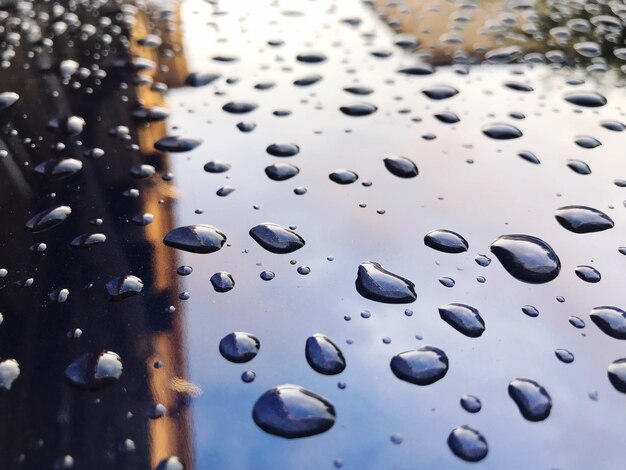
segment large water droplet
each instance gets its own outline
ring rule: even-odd
[[[306,53],[298,54],[296,59],[300,62],[311,64],[315,64],[323,62],[326,60],[326,56],[322,53],[314,52],[308,52]]]
[[[253,409],[253,419],[260,428],[269,433],[287,438],[296,438],[312,436],[326,431],[334,425],[336,417],[335,409],[331,403],[325,398],[301,387],[294,385],[282,385],[266,391],[256,402]]]
[[[61,160],[51,159],[41,163],[34,168],[34,172],[39,174],[49,180],[59,180],[73,175],[82,169],[82,161],[69,158]]]
[[[0,112],[4,111],[14,105],[20,98],[19,94],[12,92],[2,92],[0,95]]]
[[[222,108],[225,111],[232,114],[243,114],[248,113],[255,110],[258,106],[254,103],[250,102],[230,102],[225,104]]]
[[[451,303],[439,308],[440,317],[446,322],[458,331],[467,336],[473,338],[480,337],[485,330],[485,324],[478,310],[468,305],[457,303]]]
[[[579,146],[586,149],[592,149],[602,145],[600,141],[597,139],[593,137],[589,136],[579,136],[575,138],[575,143]]]
[[[346,363],[343,354],[337,345],[329,338],[322,334],[314,334],[307,339],[305,349],[305,354],[308,364],[316,371],[325,375],[337,375],[345,369]]]
[[[546,419],[549,415],[551,410],[552,404],[551,398],[545,388],[533,380],[519,378],[511,381],[508,387],[508,391],[509,395],[517,405],[524,418],[530,421],[541,421]]]
[[[289,229],[273,223],[264,223],[254,227],[249,231],[249,235],[261,246],[272,253],[281,254],[285,254],[293,252],[301,248],[305,245],[305,240],[295,232]]]
[[[202,139],[191,138],[178,136],[167,136],[158,140],[154,145],[155,149],[165,152],[177,153],[190,151],[196,148],[202,143]]]
[[[106,241],[106,236],[101,233],[87,233],[80,235],[73,239],[70,244],[72,247],[85,248],[91,247],[91,246],[103,243]]]
[[[591,266],[584,265],[580,265],[575,268],[575,272],[577,276],[581,279],[586,282],[593,283],[598,283],[601,279],[601,274],[598,270]]]
[[[398,177],[405,178],[410,178],[414,177],[418,175],[418,169],[414,162],[406,157],[398,156],[392,156],[384,159],[384,164],[388,171],[394,175]]]
[[[373,262],[359,264],[356,282],[355,283],[357,291],[365,298],[379,302],[386,303],[412,303],[417,299],[414,283],[407,279],[393,273],[382,267],[379,263]]]
[[[446,374],[448,370],[448,359],[445,353],[441,350],[437,348],[429,346],[424,346],[418,349],[402,352],[393,357],[390,364],[391,369],[395,376],[402,380],[418,385],[429,385],[443,378]]]
[[[607,230],[614,226],[613,220],[606,214],[596,209],[584,206],[577,206],[567,206],[559,208],[555,213],[555,217],[561,226],[572,232],[580,234],[596,232]]]
[[[59,206],[57,207],[45,210],[37,214],[26,222],[26,230],[35,233],[41,232],[53,228],[61,223],[73,212],[69,206]]]
[[[556,278],[560,272],[561,264],[557,255],[551,247],[544,241],[534,236],[518,234],[502,235],[492,243],[490,247],[492,252],[498,259],[509,274],[521,281],[533,284],[546,283]]]
[[[606,334],[614,338],[622,340],[626,340],[626,312],[619,308],[612,306],[600,306],[592,309],[590,313],[590,317],[594,324]]]
[[[473,462],[477,462],[485,458],[488,453],[488,445],[484,436],[478,431],[466,425],[457,427],[451,431],[447,441],[449,447],[456,456],[466,461]]]
[[[5,359],[0,361],[0,389],[9,390],[11,389],[14,381],[19,377],[20,373],[20,368],[18,362],[14,359]]]
[[[206,163],[203,168],[206,172],[213,173],[223,173],[228,171],[232,167],[229,163],[221,161],[211,161]]]
[[[228,292],[234,288],[235,284],[234,278],[230,273],[222,271],[223,272],[216,272],[211,276],[210,281],[215,291],[222,293]]]
[[[523,135],[521,131],[514,126],[508,124],[500,123],[496,123],[494,124],[490,124],[482,128],[482,132],[487,136],[494,139],[501,140],[507,140],[519,138]]]
[[[226,235],[214,227],[207,225],[190,225],[173,229],[163,239],[164,244],[171,247],[194,253],[212,253],[221,249],[226,241]]]
[[[358,180],[358,175],[354,172],[349,170],[343,169],[339,169],[329,174],[329,178],[334,182],[338,184],[344,185],[353,183]]]
[[[455,232],[443,229],[438,229],[427,233],[424,237],[424,241],[425,245],[438,251],[449,253],[461,253],[467,251],[469,247],[468,243],[462,236]]]
[[[266,150],[270,155],[278,157],[289,157],[294,156],[299,153],[300,150],[298,145],[290,143],[275,143],[268,146]]]
[[[283,181],[291,178],[295,176],[299,173],[299,168],[294,165],[287,163],[277,163],[266,167],[264,171],[269,178],[275,181]]]
[[[138,277],[131,275],[124,275],[126,276],[112,278],[105,285],[108,296],[110,300],[121,300],[135,295],[141,292],[143,288],[143,281]]]
[[[306,86],[310,86],[318,82],[323,78],[321,75],[317,74],[310,74],[295,80],[294,80],[293,84],[296,86],[302,87]]]
[[[608,368],[608,377],[611,383],[615,389],[623,393],[626,393],[626,358],[622,358],[615,361],[610,364]]]
[[[260,342],[258,338],[250,333],[240,332],[233,332],[222,338],[219,344],[219,350],[221,355],[230,362],[237,363],[243,363],[251,361],[258,354],[260,347]]]
[[[371,114],[377,111],[377,107],[371,104],[367,103],[356,103],[351,105],[341,106],[340,108],[341,112],[349,116],[356,117],[366,116]]]
[[[99,353],[88,353],[81,356],[68,365],[65,371],[65,377],[71,384],[79,388],[89,390],[97,390],[115,383],[121,376],[123,368],[120,356],[113,352],[109,351],[103,351]]]
[[[606,98],[600,94],[596,92],[580,92],[576,91],[565,95],[564,99],[570,103],[580,106],[587,107],[599,107],[604,106],[607,102]]]
[[[458,90],[450,86],[442,85],[423,89],[421,92],[429,98],[435,100],[441,100],[450,98],[454,96],[459,93]]]
[[[587,175],[591,174],[591,169],[588,164],[580,160],[571,159],[567,161],[567,166],[573,171],[578,174],[583,175]]]

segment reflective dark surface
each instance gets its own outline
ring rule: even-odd
[[[0,431],[0,469],[119,469],[188,468],[466,468],[470,459],[480,468],[620,468],[626,455],[623,323],[626,240],[623,235],[626,165],[624,157],[623,20],[626,8],[622,2],[395,2],[320,1],[211,3],[187,0],[182,3],[8,2],[0,4]],[[539,422],[527,421],[510,395],[509,385],[520,377],[541,385],[550,396],[549,416]],[[305,343],[318,332],[333,340],[347,366],[336,376],[318,372],[307,362]],[[577,232],[564,227],[554,214],[569,206],[585,206],[607,215],[615,226],[609,230]],[[220,341],[233,332],[250,332],[262,344],[245,364],[232,363],[220,354]],[[536,237],[559,255],[519,248],[515,259],[490,251],[503,234]],[[416,386],[415,352],[426,345],[445,354],[447,367]],[[423,238],[436,229],[463,235],[453,251],[432,249]],[[376,262],[398,278],[370,278],[365,289],[358,290],[359,265]],[[472,309],[441,315],[441,307],[461,304]],[[282,232],[250,230],[269,223],[283,227]],[[275,388],[290,384],[282,398]],[[469,394],[474,405],[458,403]]]

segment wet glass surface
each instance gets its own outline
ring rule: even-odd
[[[181,3],[5,2],[0,5],[0,425],[0,469],[289,468],[466,468],[468,460],[483,468],[620,468],[625,456],[624,290],[625,248],[624,71],[624,2],[472,2],[244,1],[223,3],[186,0]],[[541,421],[529,422],[521,410],[539,402]]]

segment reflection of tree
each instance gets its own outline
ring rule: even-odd
[[[534,2],[523,2],[507,0],[496,0],[478,3],[470,9],[466,2],[448,2],[408,0],[400,4],[394,2],[376,1],[372,2],[379,14],[396,32],[410,34],[419,40],[418,55],[437,65],[448,65],[457,61],[482,62],[490,50],[517,45],[520,49],[519,60],[527,53],[537,52],[544,54],[550,51],[561,50],[564,58],[558,58],[557,62],[566,64],[587,66],[598,62],[598,58],[604,59],[609,67],[619,68],[623,62],[615,56],[614,49],[624,47],[625,30],[621,25],[619,5],[611,2],[577,2],[561,0],[538,0]],[[597,58],[584,56],[575,50],[575,44],[587,41],[597,42],[601,48]]]
[[[134,87],[129,67],[119,67],[130,60],[122,35],[114,35],[111,27],[101,26],[84,4],[73,11],[83,23],[97,25],[99,32],[82,40],[80,27],[71,25],[50,44],[35,35],[31,42],[23,36],[8,69],[0,71],[1,91],[15,91],[22,97],[15,107],[0,114],[0,149],[7,149],[9,156],[0,160],[1,265],[10,272],[0,285],[0,310],[5,318],[0,328],[0,357],[13,357],[20,363],[21,374],[10,392],[0,394],[0,469],[50,469],[54,460],[64,455],[72,455],[76,468],[149,468],[170,455],[178,455],[188,466],[193,466],[189,397],[198,392],[182,378],[186,373],[183,317],[177,296],[176,254],[160,242],[174,223],[169,201],[175,196],[170,185],[156,176],[143,181],[130,178],[129,167],[146,162],[165,174],[169,168],[168,155],[152,151],[154,141],[166,134],[165,124],[138,125],[130,119],[130,112],[140,100],[146,106],[163,105],[163,97],[145,85]],[[125,371],[117,383],[99,392],[77,391],[62,380],[65,367],[78,355],[109,349],[121,355]],[[112,20],[112,25],[122,25],[131,44],[131,52],[160,61],[160,51],[135,47],[135,40],[149,30],[149,19],[141,10],[133,23],[124,11],[110,3],[99,11]],[[61,203],[72,206],[72,214],[62,225],[41,234],[24,234],[24,222],[34,213]],[[63,181],[42,181],[32,172],[33,166],[52,157],[83,159],[83,171]],[[130,273],[138,276],[146,283],[142,294],[119,302],[109,302],[104,295],[104,284],[109,278]],[[49,118],[78,115],[87,121],[83,133],[77,136],[57,135],[45,130]],[[50,23],[64,19],[50,3],[33,3],[34,12],[51,14],[49,22],[32,20],[28,12],[9,6],[10,16],[40,27],[45,38]],[[169,73],[149,72],[154,78],[178,86],[186,72],[182,51],[168,59]],[[85,249],[69,248],[69,242],[79,234],[100,231],[108,236],[105,244]],[[70,58],[91,71],[90,77],[74,76],[66,84],[57,70],[59,62]],[[109,128],[126,125],[140,150],[131,149],[128,142],[109,136]],[[143,211],[155,214],[154,222],[146,227],[134,226],[128,220]],[[168,416],[149,421],[146,412],[157,401],[168,408]],[[50,303],[47,294],[56,288],[70,289],[67,303]],[[84,149],[102,147],[106,155],[96,161],[83,158]],[[27,248],[37,241],[49,245],[45,253],[33,253]],[[19,289],[14,282],[29,277],[36,279],[32,287]],[[3,18],[4,35],[21,27]],[[180,32],[166,35],[163,48],[173,46],[168,41],[180,40]],[[122,193],[133,186],[141,191],[138,198],[125,197]],[[81,339],[68,339],[67,331],[82,328]],[[112,34],[113,42],[105,48],[101,40],[104,32]],[[60,141],[66,145],[62,151],[52,151],[50,146]],[[121,445],[127,439],[134,441],[134,451]],[[92,66],[97,65],[108,74],[105,78]],[[99,227],[89,222],[96,218],[104,219]],[[165,313],[167,306],[175,306],[176,313]],[[152,366],[157,360],[164,361],[161,369]],[[28,58],[29,51],[36,51],[35,58]],[[101,59],[94,58],[94,51],[101,53]]]

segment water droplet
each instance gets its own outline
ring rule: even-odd
[[[569,351],[565,349],[556,349],[555,352],[556,357],[562,362],[568,364],[573,362],[574,360],[574,355]]]
[[[437,348],[429,346],[424,346],[416,350],[406,351],[398,354],[392,358],[390,365],[391,369],[395,376],[402,380],[418,385],[429,385],[443,378],[446,374],[448,370],[448,359],[445,353],[441,350]]]
[[[99,244],[106,242],[106,236],[101,233],[86,233],[81,235],[80,235],[73,239],[70,244],[72,247],[83,248],[87,248]]]
[[[417,76],[430,75],[435,72],[434,68],[431,64],[425,63],[421,63],[414,66],[407,67],[399,69],[398,72],[407,75]]]
[[[267,176],[271,179],[275,181],[283,181],[291,178],[295,176],[300,172],[299,168],[291,164],[287,163],[276,163],[265,168],[265,172]]]
[[[299,62],[310,64],[315,64],[323,62],[326,60],[326,56],[324,54],[316,52],[309,52],[307,53],[298,54],[296,58]]]
[[[142,122],[157,122],[165,120],[169,117],[169,113],[167,109],[155,106],[149,108],[139,107],[134,109],[131,113],[131,117],[137,121]]]
[[[256,128],[256,124],[252,122],[240,122],[235,126],[242,132],[247,133],[251,132]]]
[[[478,310],[468,305],[457,303],[451,303],[439,308],[438,310],[441,318],[452,327],[461,333],[469,337],[476,338],[481,336],[485,330],[485,324]]]
[[[424,241],[425,245],[438,251],[449,253],[461,253],[467,251],[469,247],[468,243],[462,236],[455,232],[443,229],[438,229],[427,233],[424,237]]]
[[[533,380],[519,378],[511,381],[508,387],[508,393],[518,407],[520,412],[525,419],[535,422],[545,420],[549,415],[551,410],[552,404],[551,398],[545,388]]]
[[[478,254],[475,258],[475,260],[478,265],[482,267],[486,267],[490,265],[491,261],[491,259],[485,255],[481,254]]]
[[[219,74],[204,72],[193,72],[188,75],[185,82],[188,86],[195,87],[201,87],[209,84],[220,78]]]
[[[302,275],[306,275],[310,274],[311,270],[308,266],[300,266],[297,268],[297,272]]]
[[[584,265],[576,266],[575,272],[577,276],[581,279],[586,282],[592,283],[596,283],[601,280],[601,276],[600,272],[591,266]]]
[[[551,281],[557,277],[561,268],[560,260],[552,248],[544,241],[534,236],[517,234],[499,236],[490,246],[492,252],[498,259],[507,272],[520,281],[535,284],[545,283]]]
[[[358,180],[358,175],[354,172],[349,170],[343,169],[339,169],[329,174],[329,178],[334,182],[338,184],[345,185],[353,183]]]
[[[374,90],[368,87],[362,86],[355,86],[353,87],[348,87],[344,88],[344,91],[348,92],[348,93],[361,96],[365,96],[373,93],[375,91]]]
[[[611,383],[615,389],[622,393],[626,393],[626,358],[622,358],[615,361],[611,363],[608,367],[608,377]]]
[[[572,232],[580,234],[597,232],[607,230],[614,226],[613,220],[607,215],[599,210],[584,206],[566,206],[558,209],[555,213],[555,217],[561,226]]]
[[[398,177],[405,178],[410,178],[414,177],[418,175],[418,169],[414,162],[409,159],[405,157],[399,156],[392,156],[384,159],[384,164],[388,171],[394,175]]]
[[[229,163],[221,161],[211,161],[205,164],[203,168],[206,172],[213,173],[223,173],[228,171],[232,167]]]
[[[220,250],[226,241],[226,235],[214,227],[207,225],[190,225],[176,228],[170,231],[163,239],[163,243],[167,246],[194,253],[212,253]]]
[[[472,395],[463,395],[460,400],[460,403],[464,410],[470,413],[476,413],[480,411],[482,407],[482,403],[481,403],[480,399]]]
[[[458,90],[450,86],[442,85],[423,89],[421,92],[429,98],[435,100],[441,100],[450,98],[458,94]]]
[[[216,272],[211,276],[210,281],[215,291],[222,293],[228,292],[234,288],[235,284],[234,278],[230,273],[222,271],[223,272]]]
[[[316,371],[325,375],[335,375],[340,373],[346,368],[346,363],[343,354],[337,345],[329,338],[322,334],[314,334],[307,339],[305,349],[305,354],[308,364]]]
[[[20,368],[18,362],[14,359],[5,359],[0,361],[0,389],[9,390],[11,389],[14,381],[19,377],[20,373]]]
[[[567,166],[573,171],[578,174],[583,175],[587,175],[591,174],[591,169],[588,164],[580,160],[571,159],[567,161]]]
[[[253,419],[260,428],[269,433],[287,438],[295,438],[312,436],[326,431],[334,425],[336,417],[335,410],[332,404],[325,398],[301,387],[294,385],[282,385],[266,391],[256,402],[253,409]]]
[[[52,159],[43,162],[36,166],[33,171],[38,174],[49,180],[58,180],[66,178],[73,175],[81,170],[83,165],[81,161],[69,158],[60,160]]]
[[[120,377],[123,371],[123,367],[120,356],[113,352],[109,351],[103,351],[99,353],[88,353],[81,356],[68,365],[65,371],[65,377],[71,384],[79,388],[87,390],[97,390],[115,383]]]
[[[526,315],[530,317],[537,317],[539,314],[539,310],[535,307],[531,305],[524,305],[522,308],[522,312]]]
[[[450,111],[445,111],[438,113],[434,114],[434,117],[441,122],[447,124],[452,124],[457,123],[461,120],[460,119],[457,114],[454,113]]]
[[[143,288],[143,281],[138,277],[131,275],[125,275],[127,276],[113,278],[106,283],[106,289],[109,299],[115,301],[124,299],[135,295],[141,292]]]
[[[154,470],[185,470],[185,467],[179,458],[175,456],[173,456],[162,460],[159,464]]]
[[[170,152],[175,153],[191,151],[197,147],[202,143],[202,139],[191,138],[178,136],[167,136],[158,140],[154,145],[155,149],[165,152]]]
[[[454,279],[447,277],[443,277],[438,280],[440,283],[441,284],[446,287],[451,288],[455,286],[455,282]]]
[[[219,344],[219,350],[221,355],[230,362],[237,363],[243,363],[251,361],[258,354],[260,347],[260,342],[257,337],[249,333],[241,332],[233,332],[222,338]]]
[[[82,117],[76,116],[69,116],[64,118],[57,118],[51,119],[48,123],[48,128],[58,133],[69,136],[76,136],[82,133],[85,125],[85,121]]]
[[[301,248],[305,245],[305,240],[295,232],[285,227],[271,223],[264,223],[254,227],[249,231],[249,235],[263,248],[273,253],[280,254],[285,254],[293,252]]]
[[[477,462],[485,458],[488,453],[488,445],[484,436],[478,431],[468,426],[459,426],[452,430],[447,441],[449,447],[454,454],[463,460],[471,462]]]
[[[612,306],[601,306],[593,308],[590,314],[590,318],[596,326],[606,334],[614,338],[622,340],[626,340],[626,312],[619,308]]]
[[[59,206],[57,207],[45,210],[37,214],[27,221],[26,226],[26,230],[30,232],[37,233],[48,230],[60,224],[73,212],[69,206]]]
[[[568,102],[579,106],[586,107],[599,107],[604,106],[607,102],[606,98],[600,94],[596,92],[581,92],[577,91],[565,95],[564,99]]]
[[[593,137],[587,136],[579,136],[575,138],[575,143],[582,148],[591,149],[595,148],[603,144],[597,139]]]
[[[310,86],[318,82],[324,78],[320,75],[316,74],[311,74],[302,77],[298,79],[294,80],[293,84],[296,86],[302,87],[306,86]]]
[[[249,383],[253,382],[256,378],[256,374],[254,371],[248,370],[243,372],[241,376],[241,380],[245,383]]]
[[[234,192],[237,189],[229,186],[225,186],[220,188],[216,191],[216,195],[221,197],[225,197],[229,195]]]
[[[383,268],[379,263],[373,262],[359,264],[356,282],[355,281],[356,288],[360,295],[368,299],[384,303],[411,303],[415,301],[417,297],[414,283]]]
[[[371,104],[367,103],[356,103],[340,107],[341,112],[346,115],[354,117],[358,117],[365,116],[369,115],[377,111],[377,107]]]
[[[518,156],[527,161],[534,164],[539,164],[541,163],[538,157],[533,153],[529,151],[519,151]]]
[[[508,81],[504,83],[504,86],[512,90],[523,92],[531,92],[534,90],[531,86],[524,83],[519,82],[515,81]]]
[[[20,98],[19,94],[12,92],[2,92],[0,95],[0,112],[4,111],[14,105]]]
[[[260,275],[261,279],[265,281],[270,281],[274,279],[275,275],[275,273],[271,271],[262,271]]]
[[[183,265],[178,267],[176,272],[177,272],[178,275],[185,276],[189,275],[193,272],[193,268],[190,266]]]
[[[278,157],[290,157],[294,156],[299,153],[300,149],[296,144],[288,143],[275,143],[268,146],[266,150],[270,155]]]
[[[601,122],[601,126],[606,129],[616,132],[621,132],[625,130],[626,130],[626,125],[618,121],[606,120],[608,121],[603,121]]]
[[[574,316],[570,316],[568,320],[571,325],[578,329],[581,329],[585,327],[585,323],[581,318]]]
[[[225,111],[232,114],[243,114],[248,113],[254,111],[257,107],[256,103],[246,102],[230,102],[225,104],[222,108]]]
[[[517,128],[511,125],[502,123],[497,123],[493,124],[490,124],[482,128],[482,132],[487,136],[494,139],[501,140],[506,140],[519,138],[523,135],[521,131]]]

